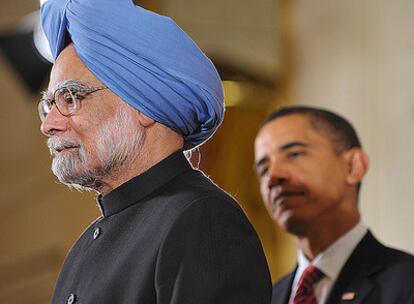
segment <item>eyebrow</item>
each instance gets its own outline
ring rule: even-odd
[[[89,87],[85,84],[77,80],[72,79],[68,79],[68,80],[61,81],[56,87],[55,92],[63,88],[74,88],[80,91],[87,89],[89,89]],[[46,90],[45,90],[41,92],[41,101],[49,100],[53,100],[53,95],[50,91]]]
[[[40,100],[41,102],[51,100],[53,99],[52,94],[46,90],[45,90],[41,92],[41,96]]]
[[[259,160],[258,161],[254,163],[253,168],[254,171],[257,172],[258,168],[262,165],[268,162],[269,160],[270,159],[266,156],[265,156]]]
[[[65,80],[57,84],[56,90],[63,89],[61,88],[74,87],[78,87],[82,89],[85,88],[89,88],[88,84],[87,86],[86,84],[74,79],[67,79],[69,80]]]
[[[309,145],[303,142],[299,141],[292,141],[294,142],[289,142],[280,146],[279,149],[280,150],[282,151],[287,150],[293,147],[309,147]]]
[[[280,146],[278,149],[278,150],[283,151],[287,150],[291,148],[298,147],[309,147],[309,145],[303,142],[299,141],[292,141],[294,142],[289,142]],[[254,171],[258,171],[256,170],[262,165],[270,161],[268,156],[264,156],[256,162],[254,163],[253,167]]]

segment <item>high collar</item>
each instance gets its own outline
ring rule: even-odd
[[[105,195],[99,195],[97,201],[104,217],[108,217],[121,211],[141,201],[145,197],[157,189],[160,188],[176,176],[192,168],[188,161],[181,150],[173,153],[143,173],[133,178]]]

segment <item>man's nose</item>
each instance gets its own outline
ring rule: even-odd
[[[57,133],[67,130],[67,118],[62,115],[57,109],[55,105],[53,105],[50,111],[43,120],[40,127],[40,131],[46,136],[50,136]]]
[[[269,168],[268,177],[268,187],[271,187],[270,188],[274,186],[282,185],[288,180],[290,175],[287,166],[280,161],[271,164]]]

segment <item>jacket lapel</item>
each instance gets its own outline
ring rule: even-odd
[[[288,304],[290,297],[291,292],[291,288],[294,278],[296,272],[296,268],[295,271],[292,272],[287,275],[276,284],[274,285],[272,295],[272,300],[271,304]]]
[[[375,286],[370,277],[381,269],[383,265],[384,246],[377,241],[369,231],[367,233],[355,249],[341,271],[335,283],[326,303],[327,304],[335,304],[339,303],[346,304],[377,303],[375,296]]]
[[[349,285],[337,294],[338,300],[334,303],[347,304],[352,304],[373,303],[379,303],[376,301],[371,301],[374,294],[375,286],[368,278],[362,275],[357,275],[353,280],[350,285]]]

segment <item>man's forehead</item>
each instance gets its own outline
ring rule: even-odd
[[[81,60],[74,49],[73,45],[69,45],[63,50],[57,59],[52,68],[50,80],[49,85],[49,90],[51,91],[55,90],[65,82],[74,80],[78,81],[82,83],[89,83],[98,84],[98,81]]]
[[[265,124],[261,129],[256,137],[255,144],[255,155],[256,159],[263,157],[267,154],[280,151],[283,151],[292,147],[299,147],[297,146],[307,147],[312,146],[321,140],[321,135],[316,132],[310,121],[306,116],[300,115],[289,115],[287,116],[278,118]]]
[[[256,158],[260,158],[271,153],[274,153],[287,151],[290,149],[299,147],[306,148],[313,146],[311,142],[307,137],[296,136],[288,137],[289,136],[279,139],[275,138],[270,134],[266,134],[256,139],[255,145],[255,154]]]
[[[308,116],[301,114],[291,114],[285,116],[279,117],[265,124],[262,129],[271,129],[277,131],[281,129],[295,133],[298,133],[302,131],[308,130],[312,125],[310,118]]]
[[[262,127],[258,134],[256,138],[256,143],[261,143],[265,142],[282,144],[283,142],[290,141],[303,140],[307,138],[311,132],[315,132],[308,118],[301,115],[290,115],[285,117],[281,117],[267,123]]]
[[[326,135],[317,130],[308,116],[299,114],[293,114],[278,118],[265,124],[259,132],[255,141],[255,153],[256,159],[264,156],[270,153],[286,150],[287,148],[300,146],[305,147],[309,147],[313,149],[316,147],[326,147],[330,149],[333,149],[332,143]]]

